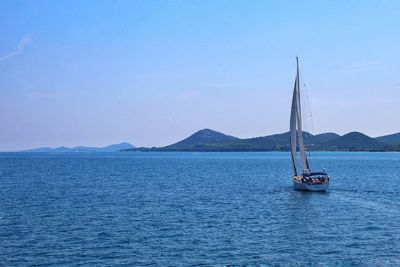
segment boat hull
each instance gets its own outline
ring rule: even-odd
[[[293,181],[293,185],[295,190],[306,191],[325,191],[328,189],[329,185],[329,183],[319,184],[311,184],[299,182]]]
[[[330,180],[328,175],[324,172],[308,172],[298,176],[293,176],[293,185],[295,190],[310,191],[324,191],[328,189]]]

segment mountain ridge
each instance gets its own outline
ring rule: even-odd
[[[382,142],[387,143],[394,145],[400,145],[400,132],[398,133],[396,133],[382,136],[375,138],[378,140]]]
[[[141,151],[168,151],[213,152],[229,152],[252,151],[290,151],[289,132],[249,138],[240,138],[210,129],[206,128],[196,132],[178,142],[166,146],[149,148],[147,147],[136,147],[128,143],[124,142],[103,147],[90,147],[82,146],[68,147],[62,146],[54,148],[48,147],[43,147],[20,151],[25,152],[64,153],[87,152],[85,153],[98,152]],[[312,151],[400,151],[400,133],[385,135],[373,138],[360,132],[352,132],[342,135],[337,134],[332,132],[322,133],[314,135],[307,132],[303,132],[304,142],[307,150]]]
[[[117,152],[126,149],[132,149],[136,148],[136,147],[129,143],[125,142],[121,142],[121,143],[109,145],[104,147],[90,147],[82,146],[68,147],[62,146],[54,148],[48,147],[42,147],[31,149],[21,151],[19,152],[40,153],[66,153],[87,152]]]
[[[259,151],[289,151],[290,147],[289,137],[290,133],[288,132],[264,136],[242,139],[213,130],[208,129],[198,131],[186,138],[173,144],[161,147],[146,148],[145,147],[126,149],[122,151],[176,151],[207,152],[218,151],[222,152]],[[304,142],[308,150],[313,151],[400,151],[400,144],[384,142],[380,140],[390,139],[392,142],[397,140],[397,134],[389,135],[373,138],[366,135],[360,132],[351,132],[341,136],[332,132],[322,133],[314,135],[307,132],[303,132]]]
[[[211,145],[221,143],[228,143],[235,140],[238,140],[239,138],[224,134],[220,132],[206,128],[198,131],[194,133],[188,137],[180,141],[168,146],[162,148],[167,150],[170,149],[177,150],[181,149],[186,150],[192,149],[199,148],[205,145]]]

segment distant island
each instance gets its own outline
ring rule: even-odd
[[[129,149],[133,149],[136,148],[132,145],[128,143],[124,142],[117,144],[115,144],[103,147],[87,147],[83,146],[69,147],[63,147],[65,146],[55,148],[45,147],[21,151],[21,152],[42,153],[65,153],[86,152],[117,152],[123,150]]]
[[[136,147],[129,143],[124,142],[103,147],[87,147],[83,146],[69,147],[60,146],[56,148],[44,147],[21,151],[19,152],[41,153],[74,153],[79,152],[83,153],[140,151],[144,152],[151,151],[177,151],[200,152],[248,152],[255,151],[289,151],[290,147],[289,140],[289,132],[260,137],[242,139],[209,129],[203,129],[176,143],[162,147]],[[373,138],[359,132],[351,132],[342,136],[335,133],[325,133],[314,135],[304,132],[304,140],[308,151],[400,151],[400,133],[397,133]]]
[[[143,147],[123,149],[120,151],[179,151],[202,152],[224,152],[259,151],[289,151],[290,147],[289,140],[289,132],[260,137],[242,139],[209,129],[203,129],[193,134],[187,138],[174,144],[162,147],[155,147],[149,148]],[[400,151],[400,133],[397,133],[373,138],[359,132],[351,132],[342,136],[335,133],[325,133],[313,135],[304,131],[304,139],[306,146],[309,151]]]

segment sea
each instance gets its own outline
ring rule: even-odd
[[[316,170],[326,169],[332,180],[328,192],[302,192],[293,190],[291,179],[293,173],[290,156],[288,152],[208,153],[174,152],[121,152],[117,153],[61,154],[24,153],[0,153],[0,266],[305,266],[400,266],[400,153],[380,152],[310,152],[309,157],[311,167]]]

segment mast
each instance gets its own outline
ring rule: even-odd
[[[297,68],[297,72],[295,85],[295,89],[297,97],[296,105],[297,107],[297,118],[298,134],[299,146],[301,161],[302,165],[303,173],[305,173],[309,172],[309,166],[305,150],[303,138],[302,124],[301,111],[300,90],[299,69],[298,57],[296,57]]]

